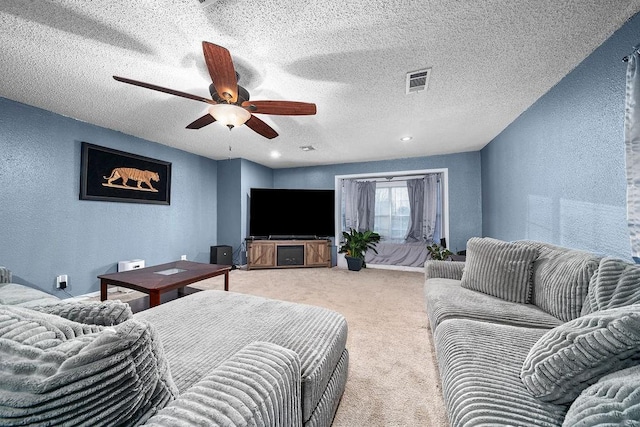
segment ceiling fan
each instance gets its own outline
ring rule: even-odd
[[[203,41],[203,51],[207,67],[213,83],[209,87],[211,99],[155,85],[117,76],[112,76],[115,80],[126,83],[194,100],[210,104],[208,112],[185,127],[189,129],[199,129],[216,121],[218,121],[231,128],[245,124],[254,131],[269,139],[277,137],[278,133],[266,123],[258,118],[253,114],[290,115],[316,115],[316,105],[312,103],[270,100],[250,101],[250,96],[248,91],[237,83],[238,79],[229,51],[224,47]]]

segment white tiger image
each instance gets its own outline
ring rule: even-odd
[[[152,171],[136,169],[136,168],[119,167],[114,169],[109,177],[103,176],[108,182],[104,185],[113,186],[112,182],[121,179],[123,187],[128,187],[127,182],[131,180],[137,181],[137,188],[144,190],[142,183],[146,184],[151,191],[157,192],[157,190],[152,186],[151,181],[159,182],[160,179],[158,173]]]

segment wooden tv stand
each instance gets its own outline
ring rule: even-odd
[[[260,240],[246,239],[247,255],[247,270],[263,268],[283,268],[306,267],[331,267],[331,241],[327,239],[301,240]]]

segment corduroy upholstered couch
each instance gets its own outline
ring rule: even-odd
[[[343,316],[327,309],[222,291],[201,291],[133,315],[128,305],[118,301],[78,302],[63,300],[34,289],[11,283],[9,270],[0,268],[0,425],[105,425],[189,426],[195,425],[252,426],[330,426],[347,380],[348,353],[346,349],[347,325]]]
[[[488,238],[473,238],[468,241],[466,262],[430,261],[425,262],[425,301],[434,343],[449,420],[453,427],[486,425],[545,426],[640,425],[640,285],[640,266],[616,259],[533,241],[505,242]]]

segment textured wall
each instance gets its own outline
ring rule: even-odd
[[[232,159],[226,160],[218,161],[218,177],[217,181],[218,191],[218,219],[217,228],[218,244],[231,246],[235,254],[241,241],[242,219],[241,186],[241,159]],[[234,263],[237,261],[234,255]]]
[[[0,98],[0,221],[1,226],[0,263],[14,271],[14,281],[34,286],[62,297],[67,295],[55,289],[55,275],[65,274],[69,276],[69,293],[77,295],[99,290],[97,275],[116,271],[118,261],[141,258],[149,265],[172,261],[184,254],[191,260],[209,262],[209,245],[216,244],[216,165],[215,161],[68,118],[49,112]],[[117,203],[79,200],[80,164],[80,146],[83,141],[172,162],[171,206],[130,203]]]
[[[636,15],[573,71],[533,105],[487,146],[482,151],[483,235],[509,240],[529,238],[621,257],[627,259],[631,256],[626,224],[626,196],[623,123],[624,118],[625,79],[626,65],[622,60],[640,40],[640,17]]]
[[[223,244],[233,246],[233,264],[243,264],[247,261],[244,246],[244,239],[248,236],[249,224],[249,194],[252,187],[270,188],[273,183],[273,171],[269,168],[244,159],[218,161],[218,240]]]
[[[456,251],[465,249],[467,240],[471,237],[480,236],[482,232],[480,152],[469,152],[457,154],[383,161],[343,164],[301,168],[279,169],[274,170],[274,188],[290,188],[333,189],[335,185],[335,175],[342,175],[427,169],[448,168],[449,176],[449,205],[450,233],[449,246]]]
[[[242,181],[241,186],[242,208],[242,217],[244,220],[241,232],[241,237],[243,239],[249,236],[249,220],[250,198],[250,188],[272,188],[273,184],[273,170],[265,166],[246,160],[242,160]]]

